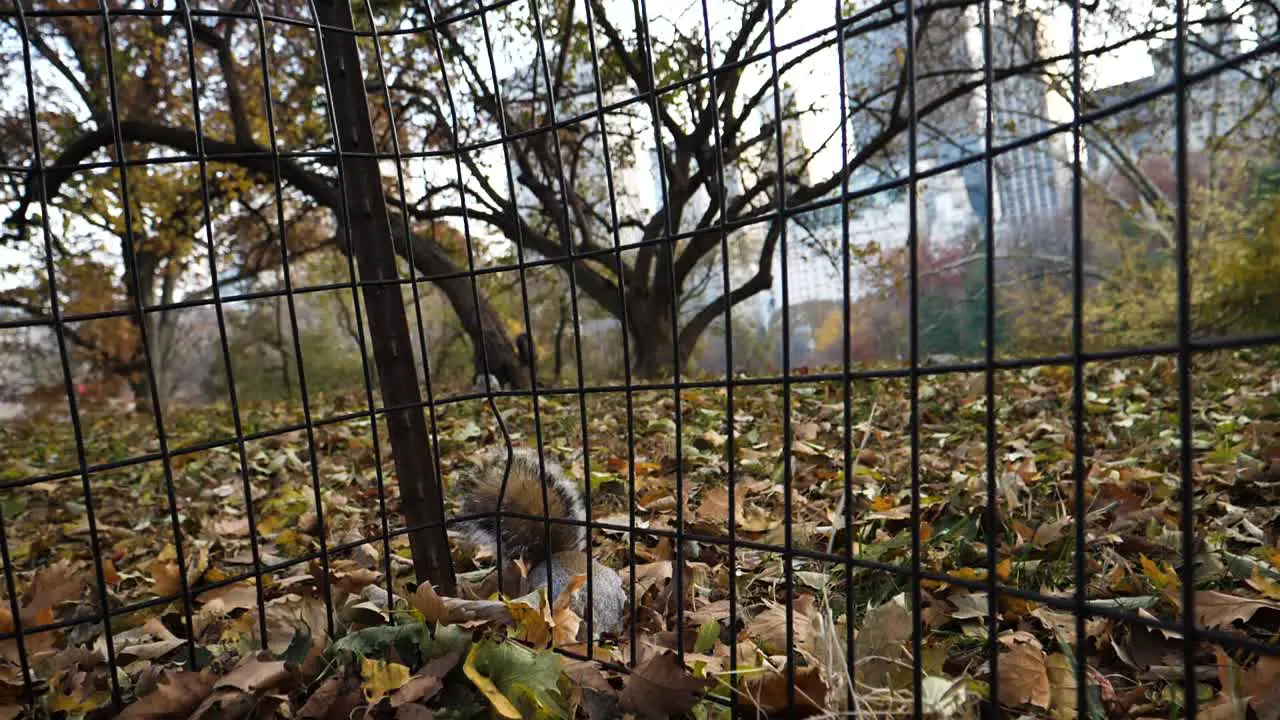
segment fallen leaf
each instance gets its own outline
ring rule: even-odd
[[[1247,623],[1258,610],[1264,609],[1280,610],[1280,603],[1261,599],[1240,597],[1214,591],[1200,591],[1195,594],[1194,604],[1197,622],[1201,627],[1214,628],[1230,624],[1236,621]]]
[[[157,559],[150,564],[148,569],[153,579],[153,591],[159,596],[169,596],[178,594],[181,590],[181,582],[179,570],[176,560],[163,560]]]
[[[448,622],[449,612],[444,601],[436,592],[430,583],[425,582],[418,586],[414,593],[409,596],[410,605],[416,610],[423,615],[426,622],[434,624]]]
[[[810,713],[824,710],[829,689],[818,667],[807,666],[795,668],[795,707],[788,709],[788,675],[784,667],[776,670],[756,671],[744,675],[739,684],[739,704],[751,708],[758,708],[769,713],[783,713],[789,709],[797,712]]]
[[[298,713],[299,720],[348,720],[358,708],[365,704],[362,690],[356,678],[344,674],[332,676],[313,693]]]
[[[231,688],[251,695],[275,688],[288,677],[290,672],[285,661],[263,659],[271,656],[264,653],[246,658],[229,673],[218,680],[214,686],[215,689]]]
[[[1280,583],[1268,577],[1262,572],[1260,567],[1255,567],[1251,576],[1245,581],[1253,588],[1272,600],[1280,600]]]
[[[362,687],[366,701],[371,705],[376,704],[384,697],[398,690],[407,684],[410,678],[409,668],[404,665],[379,659],[363,658],[361,664]]]
[[[1035,644],[1024,642],[1013,642],[1008,644],[1008,649],[1000,656],[998,664],[999,688],[999,699],[1002,704],[1012,707],[1016,707],[1028,704],[1047,709],[1051,699],[1051,688],[1043,651]]]
[[[1031,540],[1032,545],[1038,548],[1043,549],[1062,539],[1068,527],[1072,525],[1073,521],[1071,517],[1067,517],[1059,520],[1042,525],[1036,529]]]
[[[663,652],[652,656],[640,663],[626,679],[620,698],[621,708],[649,718],[666,718],[685,714],[696,704],[704,691],[712,685],[712,680],[694,677],[679,664],[674,654]]]
[[[528,595],[504,602],[513,621],[511,628],[513,637],[535,648],[545,648],[551,642],[553,620],[546,599],[546,587],[542,586]]]
[[[1176,570],[1164,563],[1158,564],[1148,558],[1144,554],[1140,554],[1140,561],[1144,574],[1157,589],[1175,589],[1180,587],[1180,580]]]
[[[80,574],[74,571],[69,562],[63,560],[38,572],[34,578],[28,601],[22,611],[24,620],[36,617],[55,607],[60,603],[78,599],[84,586],[84,581]]]
[[[476,660],[478,652],[481,646],[477,643],[472,646],[464,665],[464,674],[489,701],[498,714],[510,720],[523,720],[520,712],[489,678],[485,677],[476,667]]]
[[[149,693],[129,705],[117,716],[118,720],[160,720],[170,718],[184,718],[190,715],[206,698],[213,688],[216,677],[207,671],[195,672],[184,672],[165,670],[155,688]]]
[[[216,600],[221,602],[226,610],[248,609],[257,608],[257,591],[256,584],[251,580],[241,582],[232,584],[201,593],[198,599],[200,603],[208,603]]]
[[[1077,680],[1069,659],[1061,653],[1054,653],[1045,659],[1044,663],[1050,686],[1050,707],[1053,717],[1059,720],[1076,720],[1078,707]]]
[[[409,703],[424,702],[430,699],[443,688],[443,678],[461,661],[463,649],[459,649],[427,662],[405,683],[391,695],[390,701],[391,707],[399,707]]]
[[[236,537],[234,538],[246,537],[249,533],[249,525],[247,517],[240,517],[238,518],[227,518],[219,520],[214,523],[214,530],[217,535],[223,537]]]

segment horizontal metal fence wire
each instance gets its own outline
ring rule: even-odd
[[[992,32],[994,0],[887,0],[878,4],[820,0],[740,2],[742,13],[759,12],[759,41],[722,65],[712,48],[721,42],[712,15],[730,3],[700,0],[693,12],[705,53],[680,78],[661,77],[655,63],[653,19],[669,9],[664,1],[615,3],[635,18],[635,90],[625,98],[604,93],[606,68],[596,31],[584,33],[589,110],[566,109],[554,97],[533,112],[545,121],[529,128],[491,127],[490,137],[463,139],[466,123],[477,121],[461,97],[469,89],[448,71],[442,35],[460,26],[479,32],[486,46],[472,49],[481,65],[470,70],[499,89],[501,81],[495,50],[498,12],[524,8],[535,86],[551,87],[558,48],[547,46],[545,25],[569,7],[588,28],[596,28],[606,3],[504,0],[494,3],[364,2],[348,8],[345,0],[223,2],[224,7],[195,7],[189,2],[101,2],[98,5],[15,1],[0,9],[22,87],[5,87],[0,102],[23,106],[26,153],[0,155],[0,174],[21,178],[20,216],[38,215],[36,234],[42,247],[48,311],[0,318],[0,331],[49,329],[56,341],[61,385],[74,438],[75,467],[0,480],[4,493],[34,492],[42,482],[78,481],[93,564],[95,614],[31,624],[22,615],[13,557],[14,539],[0,512],[0,543],[12,628],[0,640],[14,642],[28,700],[36,697],[31,674],[30,638],[53,630],[100,623],[110,666],[120,664],[112,620],[179,602],[189,662],[194,666],[197,594],[253,580],[259,638],[268,638],[266,577],[319,562],[328,631],[336,630],[329,561],[366,545],[379,546],[387,594],[395,596],[392,541],[444,537],[444,528],[475,517],[392,517],[386,487],[407,475],[400,470],[414,438],[424,443],[413,476],[444,478],[438,415],[456,405],[483,400],[507,449],[513,445],[499,401],[527,399],[532,410],[533,447],[573,445],[581,451],[587,521],[503,512],[496,520],[544,521],[548,542],[553,523],[585,527],[589,533],[625,534],[629,556],[628,663],[609,665],[625,673],[637,664],[641,644],[634,629],[642,609],[636,605],[636,561],[641,537],[669,540],[676,569],[674,651],[682,662],[688,652],[684,567],[690,544],[723,549],[728,569],[729,685],[736,691],[741,680],[737,631],[744,617],[737,587],[743,551],[767,553],[781,558],[781,596],[785,610],[786,706],[797,707],[796,562],[808,560],[841,569],[844,668],[855,677],[855,615],[868,598],[859,597],[852,576],[859,570],[882,573],[906,590],[912,627],[910,657],[923,658],[925,583],[944,583],[987,595],[982,660],[987,665],[987,716],[1000,716],[1000,609],[1003,601],[1029,601],[1072,614],[1075,637],[1073,668],[1088,667],[1086,622],[1099,617],[1175,634],[1181,639],[1181,687],[1196,688],[1201,643],[1280,656],[1280,646],[1197,624],[1193,376],[1196,355],[1280,346],[1280,332],[1196,337],[1193,331],[1189,227],[1191,88],[1262,60],[1275,60],[1280,36],[1262,36],[1254,48],[1191,66],[1188,28],[1203,7],[1176,0],[1169,8],[1172,36],[1172,80],[1148,85],[1101,108],[1084,102],[1085,60],[1107,52],[1082,38],[1082,19],[1097,8],[1072,0],[1067,49],[997,70]],[[783,121],[769,126],[771,198],[757,213],[733,219],[722,212],[704,226],[685,228],[671,212],[658,212],[651,237],[624,239],[616,169],[626,161],[602,144],[604,206],[594,209],[611,233],[603,246],[581,248],[566,240],[557,257],[528,257],[523,237],[513,238],[514,259],[481,262],[477,220],[488,208],[468,207],[467,194],[459,190],[462,269],[427,275],[408,261],[408,277],[369,271],[367,257],[394,263],[393,238],[422,208],[410,206],[409,161],[437,161],[460,189],[469,178],[468,158],[487,150],[499,151],[508,170],[520,141],[546,141],[550,157],[562,157],[561,135],[625,110],[651,117],[655,149],[671,145],[659,118],[679,92],[704,91],[716,99],[732,94],[741,70],[764,68],[769,87],[763,102],[780,119],[790,59],[816,43],[832,49],[838,61],[839,127],[832,137],[848,167],[865,165],[881,149],[860,147],[850,128],[849,59],[869,52],[864,40],[874,31],[900,27],[896,44],[903,90],[892,111],[901,124],[906,171],[894,177],[856,178],[849,171],[822,195],[793,202],[788,196],[787,139]],[[128,169],[196,166],[201,210],[195,235],[206,253],[209,278],[220,278],[218,234],[227,231],[214,219],[211,168],[235,165],[270,179],[271,205],[265,212],[278,246],[282,287],[268,290],[234,290],[213,282],[206,297],[145,303],[135,295],[132,308],[67,309],[69,287],[56,266],[61,231],[54,223],[58,193],[74,176],[105,173],[118,181],[126,282],[138,285],[136,250],[141,233]],[[1088,597],[1086,367],[1119,359],[1176,359],[1180,621],[1172,623]],[[1086,349],[1086,236],[1084,152],[1090,130],[1127,112],[1172,99],[1176,341],[1120,349]],[[733,287],[733,233],[751,226],[777,228],[781,372],[739,374],[733,331],[724,331],[724,366],[718,378],[696,377],[673,342],[670,381],[642,377],[633,365],[635,312],[623,258],[652,251],[668,288],[677,288],[676,249],[709,239],[721,288]],[[1045,594],[1002,583],[997,433],[998,373],[1041,366],[1071,369],[1072,496],[1064,501],[1073,520],[1073,594]],[[1017,162],[1020,152],[1054,138],[1069,138],[1070,352],[1012,357],[998,356],[996,235],[997,160]],[[480,305],[479,279],[514,272],[520,300],[512,314],[533,328],[537,309],[527,287],[533,272],[564,268],[574,372],[572,387],[554,387],[540,381],[538,357],[529,357],[532,388],[512,388],[491,383],[489,350],[481,342],[475,350],[484,388],[443,397],[431,368],[423,284],[469,281],[474,305]],[[922,380],[960,374],[982,375],[985,504],[982,578],[964,577],[928,569],[920,527],[926,523],[920,485]],[[993,98],[1004,79],[1067,66],[1071,85],[1057,90],[1069,101],[1070,119],[1048,121],[1016,137],[1004,137],[992,102],[982,103],[980,144],[920,167],[922,128],[941,101],[920,94],[921,82],[938,82],[919,68],[921,18],[943,6],[971,10],[980,29],[981,66],[971,76],[953,79],[974,84],[973,92]],[[922,189],[926,182],[958,170],[980,166],[986,211],[981,224],[982,358],[928,363],[921,345]],[[854,546],[854,483],[859,448],[851,396],[860,385],[904,379],[909,395],[908,435],[898,440],[910,450],[910,548],[906,563],[867,558]],[[157,450],[95,461],[87,451],[69,331],[76,324],[125,318],[140,331],[140,360]],[[107,472],[159,463],[180,584],[175,593],[138,602],[117,602],[108,587],[108,554],[95,510],[94,478]],[[849,208],[894,192],[906,192],[908,221],[901,237],[883,237],[881,244],[907,248],[907,350],[900,367],[862,367],[854,360],[855,257]],[[234,435],[178,445],[170,438],[147,318],[174,311],[209,308],[215,315],[220,354]],[[175,465],[206,451],[225,449],[236,456],[253,569],[190,587],[183,526],[183,500],[175,486]],[[793,519],[794,390],[837,383],[842,392],[840,523],[846,529],[841,547],[800,548]],[[839,208],[842,356],[839,369],[802,371],[792,357],[794,282],[787,267],[800,241],[791,221],[828,208]],[[334,291],[348,294],[357,309],[408,288],[415,310],[373,321],[356,312],[364,406],[334,413],[316,408],[309,393],[297,306],[301,298]],[[276,427],[246,427],[237,387],[226,307],[233,304],[284,298],[302,420]],[[50,23],[91,20],[105,49],[100,77],[105,114],[89,121],[101,135],[91,150],[52,156],[43,124],[40,80],[61,48],[50,46],[41,29]],[[251,446],[301,432],[320,549],[269,564],[263,556],[251,482]],[[736,397],[755,388],[779,388],[781,435],[781,544],[740,537]],[[326,535],[317,431],[350,422],[369,420],[380,529],[373,537],[337,542]],[[125,64],[139,48],[122,47],[113,30],[141,23],[178,38],[187,86],[173,89],[169,103],[190,103],[194,124],[176,140],[157,140],[120,92]],[[727,536],[690,530],[685,501],[685,401],[688,390],[725,390]],[[261,105],[265,146],[250,138],[215,137],[205,128],[210,116],[228,109],[204,106],[210,96],[199,36],[225,22],[255,37],[254,74],[265,95],[251,101]],[[344,256],[346,280],[311,285],[297,280],[287,239],[289,186],[318,171],[332,182],[336,235],[350,252]],[[272,55],[276,52],[275,28],[311,35],[332,149],[285,148],[277,130],[293,120],[273,84]],[[670,396],[676,501],[670,528],[638,524],[636,396],[666,392]],[[626,523],[593,518],[589,399],[620,395],[624,402]],[[606,267],[617,278],[621,332],[621,380],[591,382],[584,373],[584,357],[594,352],[583,326],[583,267]],[[398,115],[392,98],[392,70],[411,62],[440,68],[439,115],[445,120],[429,145],[399,131],[415,121]],[[727,176],[725,133],[719,111],[694,119],[709,141],[697,149],[709,199],[727,208],[731,182]],[[553,437],[543,417],[543,403],[573,402],[578,421],[567,437]],[[673,187],[689,179],[660,152],[655,165],[658,207],[666,207]],[[797,12],[832,18],[798,37],[779,37],[778,16]],[[390,151],[374,142],[365,106],[383,108],[390,131]],[[925,715],[923,663],[913,662],[911,715]],[[433,51],[397,58],[386,47],[399,38],[421,38]],[[541,190],[564,200],[572,183],[561,162]],[[425,365],[418,380],[384,373],[414,352]],[[379,421],[385,421],[398,473],[385,477]],[[511,170],[497,181],[514,205],[523,179]],[[565,202],[553,231],[571,239],[574,209]],[[1088,682],[1076,682],[1078,717],[1085,717],[1093,703]],[[1181,696],[1180,717],[1196,717],[1203,703],[1194,691]],[[394,163],[389,189],[370,186],[379,163]],[[415,351],[386,350],[388,322]],[[733,328],[734,300],[724,293],[720,321]],[[367,86],[363,98],[342,89],[352,76]],[[117,709],[124,702],[118,673],[109,676]],[[362,103],[353,125],[340,101]],[[678,302],[662,321],[678,329]],[[742,704],[722,699],[736,716],[748,714]],[[414,544],[417,580],[428,579]],[[594,608],[590,563],[585,606]],[[418,426],[406,431],[398,419],[416,415]],[[597,621],[592,612],[582,619],[590,637]],[[451,588],[453,571],[430,578]],[[500,93],[487,99],[508,116]],[[533,230],[527,222],[515,222],[516,234]],[[505,565],[500,537],[495,564]]]

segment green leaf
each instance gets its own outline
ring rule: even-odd
[[[475,669],[492,683],[512,704],[521,709],[525,717],[533,715],[556,717],[568,717],[560,684],[562,668],[560,655],[549,652],[537,653],[514,641],[482,641],[475,649]]]
[[[695,653],[705,654],[711,651],[720,635],[721,629],[719,622],[714,619],[709,619],[700,626],[694,648]]]

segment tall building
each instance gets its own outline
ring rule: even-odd
[[[1065,134],[1058,134],[1004,153],[994,160],[996,215],[998,221],[1007,226],[1016,226],[1055,216],[1063,207]],[[1019,73],[994,83],[992,89],[993,141],[999,146],[1048,131],[1055,125],[1050,118],[1045,80],[1038,73]],[[1042,19],[1032,12],[1002,3],[993,9],[992,42],[992,62],[995,69],[1026,66],[1043,58],[1046,44]]]

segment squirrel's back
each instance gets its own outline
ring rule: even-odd
[[[504,474],[508,457],[505,447],[487,453],[477,474],[462,483],[460,509],[463,516],[490,515],[460,523],[459,528],[472,542],[491,548],[496,548],[499,524],[493,513],[504,512],[500,525],[504,560],[520,557],[531,565],[546,560],[550,554],[587,548],[585,526],[551,522],[548,547],[547,524],[541,520],[505,515],[511,513],[533,517],[585,521],[585,509],[581,491],[559,466],[546,457],[541,465],[536,451],[526,448],[513,448],[504,492]]]

